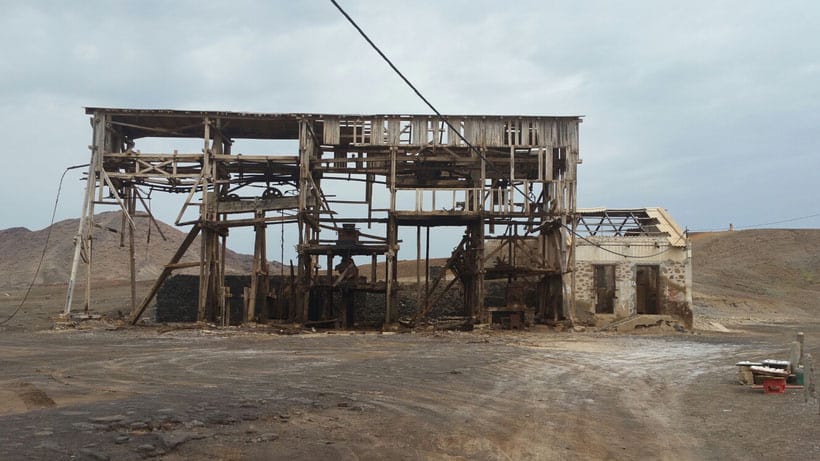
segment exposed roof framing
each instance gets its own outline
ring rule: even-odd
[[[657,207],[648,207],[633,209],[615,209],[597,208],[577,209],[577,232],[582,235],[590,237],[603,237],[607,236],[620,237],[666,237],[672,246],[685,246],[685,235],[664,209]]]

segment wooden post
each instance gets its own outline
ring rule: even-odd
[[[91,229],[89,229],[89,236],[87,237],[86,254],[87,259],[86,272],[86,285],[84,307],[84,312],[87,314],[89,310],[91,301],[91,283],[92,279],[93,257],[93,238]],[[91,218],[93,221],[93,214]]]
[[[417,225],[417,231],[416,235],[417,245],[416,273],[417,309],[423,306],[422,290],[421,279],[421,226]]]
[[[68,316],[71,311],[71,306],[77,278],[80,260],[82,259],[82,250],[85,249],[90,258],[90,244],[93,229],[94,199],[98,188],[97,181],[99,172],[102,166],[102,160],[106,144],[106,127],[108,116],[103,114],[95,114],[91,121],[92,127],[92,133],[91,158],[89,163],[85,193],[77,234],[74,239],[74,255],[66,295],[66,300],[63,315]],[[90,290],[90,286],[86,285],[86,291]],[[90,267],[91,262],[89,258],[87,263]]]
[[[221,244],[219,260],[219,275],[218,279],[222,285],[221,295],[219,299],[220,310],[222,317],[222,323],[224,327],[230,325],[230,303],[229,299],[233,295],[228,287],[224,286],[225,274],[225,263],[227,239],[227,228],[225,233],[221,235]],[[226,217],[223,213],[220,218],[224,221]]]
[[[386,285],[385,308],[385,316],[383,324],[383,329],[387,328],[393,323],[395,314],[394,307],[394,303],[396,295],[395,288],[397,280],[397,274],[396,265],[397,259],[396,255],[398,247],[398,240],[397,235],[398,227],[395,215],[391,213],[388,218],[387,231],[388,249],[386,257]]]
[[[132,316],[136,311],[136,269],[135,246],[135,242],[134,227],[130,225],[128,227],[129,253],[130,284],[131,304],[131,310]],[[128,186],[126,192],[128,207],[128,212],[132,218],[133,217],[136,209],[136,198],[133,186]],[[123,219],[123,227],[125,224],[125,219]]]
[[[267,265],[265,248],[266,244],[265,234],[266,230],[264,224],[259,223],[254,226],[255,237],[254,254],[251,277],[250,298],[247,304],[248,308],[245,317],[243,321],[248,322],[255,321],[257,314],[257,300],[260,290],[260,278],[263,277],[267,278],[267,271],[265,267]],[[260,221],[264,216],[264,212],[257,211],[254,216]]]
[[[429,312],[430,306],[430,294],[429,290],[430,274],[430,228],[428,225],[426,229],[425,248],[426,246],[425,259],[425,277],[424,294],[425,292],[424,301],[424,306],[425,312]]]
[[[466,251],[465,250],[466,259],[465,263],[468,268],[468,275],[463,282],[465,293],[465,306],[466,314],[476,320],[483,321],[482,317],[484,313],[484,285],[483,281],[484,237],[484,230],[483,219],[468,226],[468,235]]]

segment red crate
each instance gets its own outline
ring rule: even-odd
[[[786,387],[786,380],[783,378],[768,378],[763,380],[763,386],[764,394],[784,394]]]

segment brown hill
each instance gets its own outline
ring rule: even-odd
[[[692,235],[693,253],[693,273],[696,307],[714,308],[731,316],[758,317],[768,313],[773,318],[799,317],[806,314],[813,316],[820,310],[820,229],[761,229],[727,232],[701,233]]]
[[[0,275],[0,288],[17,288],[27,286],[35,272],[49,228],[36,231],[18,227],[0,230]],[[127,238],[124,247],[120,245],[121,214],[117,212],[106,212],[95,216],[94,249],[93,280],[127,280],[129,276]],[[135,235],[137,280],[152,280],[157,276],[184,239],[186,234],[174,227],[164,223],[158,222],[167,240],[161,238],[155,227],[148,233],[149,219],[137,217],[135,221],[137,226]],[[78,218],[55,222],[44,261],[36,281],[37,284],[53,284],[66,283],[69,277],[74,250],[73,240],[79,224]],[[249,273],[253,257],[228,250],[226,254],[226,273]],[[195,241],[182,261],[197,261],[199,252],[199,245]],[[84,280],[83,273],[79,281]]]

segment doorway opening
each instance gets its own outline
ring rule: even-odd
[[[615,265],[594,265],[594,287],[596,295],[596,301],[595,312],[601,314],[610,314],[614,313],[615,297]]]
[[[638,314],[659,314],[658,298],[659,278],[659,266],[655,265],[638,265],[636,271],[636,309]]]

